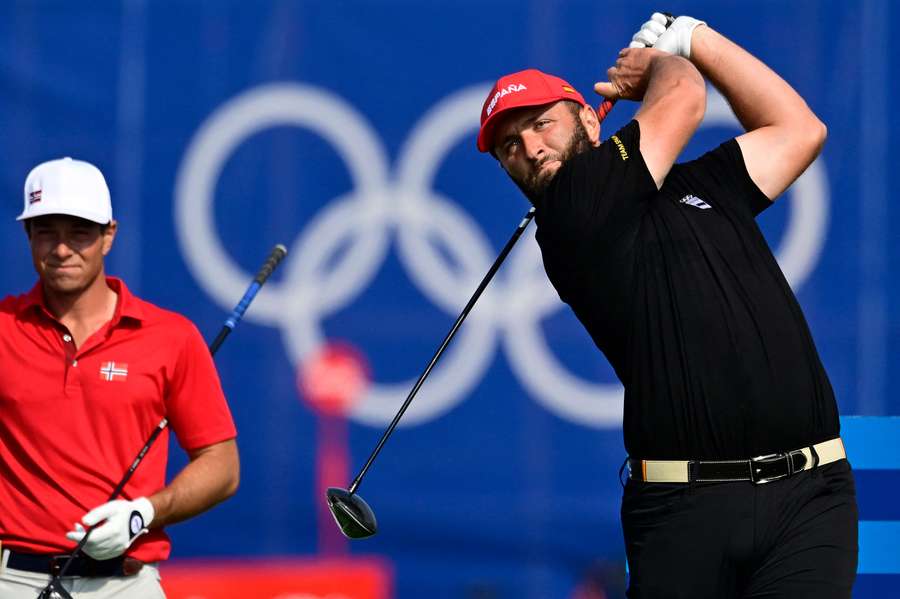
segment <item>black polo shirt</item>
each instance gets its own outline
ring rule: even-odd
[[[625,388],[624,433],[628,455],[649,459],[710,459],[743,458],[798,448],[838,436],[839,423],[835,398],[800,307],[754,219],[770,203],[748,175],[738,143],[732,139],[696,160],[674,166],[658,191],[640,153],[640,129],[633,120],[600,146],[574,157],[560,169],[545,194],[536,201],[537,238],[548,277],[612,365]]]

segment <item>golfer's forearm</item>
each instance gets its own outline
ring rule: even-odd
[[[818,119],[800,95],[775,72],[748,52],[709,27],[701,25],[694,30],[691,42],[691,60],[699,70],[724,96],[731,106],[736,116],[746,131],[751,131],[768,126],[803,127],[818,123]]]
[[[654,58],[651,64],[648,84],[643,98],[641,110],[645,110],[649,107],[662,103],[668,111],[684,111],[695,114],[697,123],[701,119],[705,104],[705,90],[702,78],[695,66],[685,59],[670,55],[662,55]]]
[[[640,123],[640,150],[648,170],[659,189],[670,169],[702,120],[705,108],[705,86],[701,76],[695,67],[685,59],[670,55],[654,59],[647,88],[640,108],[634,117]]]
[[[230,440],[201,449],[191,454],[191,460],[169,485],[149,498],[154,507],[155,514],[150,528],[156,528],[188,519],[201,513],[230,497],[236,492],[239,481],[239,460],[235,440]]]

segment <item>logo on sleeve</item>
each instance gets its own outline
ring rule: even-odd
[[[701,199],[691,194],[690,194],[678,200],[680,203],[692,206],[701,209],[709,209],[712,207],[710,205]]]
[[[618,149],[620,155],[623,161],[627,161],[629,157],[624,145],[620,139],[615,135],[609,137],[614,143]]]

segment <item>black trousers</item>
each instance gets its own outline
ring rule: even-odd
[[[630,578],[627,596],[632,599],[756,599],[849,599],[856,572],[858,549],[858,515],[853,474],[846,459],[789,477],[761,485],[744,482],[679,484],[627,481],[621,511]]]

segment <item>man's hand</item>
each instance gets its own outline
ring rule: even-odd
[[[643,99],[650,77],[651,65],[654,59],[666,54],[658,50],[646,48],[627,48],[620,51],[619,56],[614,66],[607,70],[608,82],[599,82],[594,85],[594,91],[605,98],[610,99],[625,99],[639,101]]]
[[[82,523],[75,523],[74,530],[67,533],[67,538],[77,543],[87,534],[84,526],[91,527],[104,522],[92,530],[82,550],[89,556],[97,560],[111,559],[122,554],[138,536],[147,532],[155,514],[153,506],[147,498],[142,497],[133,501],[117,500],[100,505],[87,513],[82,519]]]
[[[692,35],[695,28],[706,23],[688,16],[681,16],[675,19],[670,26],[666,29],[667,17],[661,13],[656,12],[652,15],[649,21],[645,22],[634,36],[630,44],[630,48],[643,48],[650,47],[685,58],[690,59]]]

